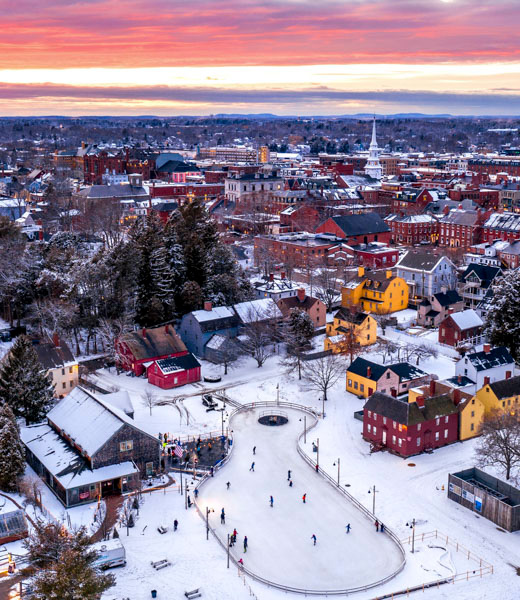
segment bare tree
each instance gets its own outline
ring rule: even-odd
[[[146,390],[142,395],[142,401],[143,405],[149,408],[150,416],[152,415],[152,408],[157,405],[157,399],[154,393],[150,390]]]
[[[327,392],[338,380],[342,374],[346,372],[344,361],[336,354],[331,354],[324,357],[308,361],[304,364],[303,371],[305,379],[309,382],[309,387],[323,394],[324,400],[327,400]]]
[[[224,375],[228,375],[228,369],[236,367],[240,365],[243,354],[237,342],[228,335],[221,335],[220,338],[222,338],[220,345],[215,351],[214,355],[210,361],[213,362],[224,367]]]
[[[476,448],[477,461],[480,466],[494,466],[499,465],[503,470],[507,480],[516,478],[516,470],[520,465],[520,416],[510,411],[500,411],[496,410],[483,420],[480,428],[481,438]]]
[[[130,367],[131,362],[127,355],[125,355],[118,341],[125,334],[132,330],[131,320],[128,315],[124,315],[115,319],[100,319],[98,330],[104,352],[106,353],[107,357],[112,359],[116,365],[125,368]]]
[[[438,354],[437,350],[433,347],[428,346],[424,344],[420,344],[411,347],[411,351],[409,355],[409,359],[415,356],[416,360],[416,364],[418,367],[420,360],[425,360],[429,358],[437,358]]]
[[[241,342],[243,349],[253,357],[257,363],[258,368],[262,367],[267,359],[274,354],[272,332],[268,322],[262,321],[254,321],[247,324],[244,329],[244,338]]]
[[[119,521],[122,527],[126,527],[127,531],[127,537],[129,534],[129,528],[133,527],[135,526],[135,522],[133,504],[133,500],[130,496],[130,498],[126,499],[123,505],[120,510],[120,514]]]
[[[335,304],[340,300],[341,296],[340,281],[335,270],[323,267],[317,275],[316,277],[315,296],[325,304],[327,312],[330,312]]]
[[[391,340],[383,339],[379,339],[376,346],[374,347],[375,351],[381,356],[383,364],[391,361],[394,354],[398,353],[398,347],[395,342]]]

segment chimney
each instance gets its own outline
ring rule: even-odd
[[[212,311],[212,302],[210,301],[205,301],[204,304],[204,310],[210,312]]]
[[[371,373],[371,368],[369,365],[367,368],[367,373],[366,377],[369,378],[371,378],[372,372]]]
[[[489,385],[490,383],[490,378],[489,376],[485,376],[484,379],[484,385]]]
[[[363,266],[359,266],[361,267],[358,267],[358,277],[363,277],[365,274],[365,268]]]
[[[305,289],[303,288],[299,288],[297,291],[297,296],[299,301],[302,303],[304,302],[306,296]]]
[[[415,401],[417,405],[419,408],[423,408],[425,405],[425,397],[421,395],[422,396],[417,396],[416,400]]]
[[[491,345],[486,343],[483,346],[484,353],[488,354],[491,350]]]
[[[60,347],[60,341],[59,336],[57,332],[54,332],[53,335],[53,343],[56,348]]]
[[[146,328],[143,327],[142,330],[142,334],[143,338],[146,338]]]
[[[386,273],[386,278],[388,279],[392,278],[393,274],[391,270],[387,270]]]
[[[453,393],[453,401],[455,406],[457,406],[460,404],[461,398],[461,393],[459,389],[455,389]]]
[[[459,385],[462,384],[462,375],[459,374],[457,377],[457,382]]]
[[[435,396],[436,384],[435,380],[431,379],[429,385],[429,391],[430,397]]]
[[[510,371],[506,371],[505,378],[506,380],[511,378],[512,374],[512,372]]]
[[[283,270],[281,273],[281,279],[284,280],[286,275],[286,274]]]
[[[448,315],[452,315],[454,312],[454,311],[453,307],[449,307],[448,310]]]
[[[273,282],[274,280],[274,274],[272,273],[270,273],[269,277],[269,281]]]

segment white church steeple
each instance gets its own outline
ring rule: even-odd
[[[376,133],[376,124],[375,117],[374,115],[373,123],[372,136],[371,143],[369,149],[369,157],[367,162],[365,166],[365,174],[375,179],[380,180],[382,177],[382,168],[379,159],[379,149],[377,144]]]

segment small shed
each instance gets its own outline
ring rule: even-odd
[[[6,497],[0,497],[0,543],[7,543],[25,538],[28,534],[28,527],[24,511],[17,506],[12,500]]]
[[[500,527],[510,532],[520,530],[520,489],[513,486],[475,467],[449,475],[448,498],[490,520]]]

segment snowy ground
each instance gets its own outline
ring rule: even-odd
[[[198,505],[215,510],[211,518],[212,524],[222,541],[236,528],[239,535],[232,552],[236,559],[242,558],[246,567],[254,573],[273,582],[296,588],[322,590],[347,589],[371,584],[390,575],[398,569],[402,561],[401,553],[395,543],[386,535],[376,532],[374,525],[298,455],[296,441],[303,428],[303,412],[282,408],[289,418],[287,425],[272,427],[259,424],[258,418],[267,408],[260,408],[236,415],[231,422],[234,434],[234,447],[231,458],[224,469],[202,486]],[[246,553],[242,552],[244,534],[248,537],[249,546]],[[220,512],[224,507],[226,514],[226,524],[220,524]],[[287,476],[290,468],[293,486],[289,488]],[[345,527],[348,522],[352,525],[352,531],[347,535]],[[317,537],[316,548],[310,538],[314,533]],[[275,498],[273,507],[268,503],[271,495]],[[253,460],[255,464],[254,472],[249,470]],[[252,446],[256,446],[256,456],[252,454]],[[226,488],[226,481],[231,482],[230,490]],[[305,504],[302,499],[303,494],[307,494]],[[309,425],[312,418],[309,414],[307,421]]]
[[[512,565],[520,568],[520,533],[509,534],[446,498],[447,474],[474,465],[474,441],[458,443],[425,455],[404,460],[386,453],[370,454],[369,447],[361,438],[362,423],[352,418],[353,412],[362,408],[363,402],[345,391],[345,381],[343,376],[329,393],[325,419],[319,421],[308,440],[320,438],[320,466],[333,477],[337,478],[337,458],[341,460],[340,484],[371,511],[373,495],[367,491],[376,485],[376,515],[402,539],[410,535],[410,528],[406,524],[415,517],[417,535],[436,530],[446,534],[494,566],[495,574],[426,591],[418,597],[437,600],[456,596],[460,600],[490,599],[517,600],[520,581]],[[264,473],[264,441],[258,442],[257,473],[249,473],[250,459],[242,466],[241,446],[247,457],[255,443],[250,433],[244,434],[236,428],[236,454],[200,495],[201,503],[214,494],[216,507],[211,519],[219,529],[219,511],[225,505],[229,520],[223,534],[237,526],[240,545],[244,534],[249,536],[250,548],[244,558],[249,568],[275,570],[268,548],[277,551],[279,543],[288,555],[301,553],[300,560],[316,549],[317,559],[328,552],[326,538],[341,537],[337,544],[347,544],[343,518],[328,515],[347,509],[329,499],[321,481],[294,451],[294,444],[290,444],[276,455],[275,466],[269,474]],[[104,595],[105,600],[129,598],[136,600],[150,598],[150,589],[158,589],[158,598],[180,597],[185,590],[203,586],[203,599],[250,598],[249,587],[259,600],[279,600],[287,594],[246,578],[245,584],[234,567],[227,571],[225,553],[213,538],[206,542],[204,523],[193,508],[185,512],[181,496],[173,488],[170,492],[148,495],[137,524],[128,537],[122,536],[129,558],[127,567],[116,570],[117,587]],[[171,391],[162,391],[148,384],[145,379],[128,377],[103,370],[98,373],[97,380],[101,385],[128,390],[134,404],[136,424],[153,434],[168,431],[176,435],[195,435],[221,429],[221,413],[205,412],[200,395],[203,390],[224,387],[231,398],[240,403],[280,399],[322,410],[318,394],[310,390],[306,382],[284,372],[275,355],[260,370],[251,358],[224,377],[221,383],[191,385]],[[426,582],[446,574],[444,551],[425,546],[412,556],[407,546],[407,566],[401,575],[382,588],[377,588],[377,593],[397,591],[419,580]],[[449,348],[439,347],[439,358],[419,363],[420,367],[443,378],[454,375],[454,354]],[[291,532],[301,529],[291,547],[286,546],[281,525],[271,535],[260,526],[262,513],[267,519],[270,511],[278,517],[284,510]],[[183,409],[174,406],[154,407],[151,415],[142,402],[142,394],[146,389],[170,398],[183,396]],[[321,503],[320,518],[304,519],[301,495],[305,490],[309,496],[308,509],[314,510],[315,502]],[[231,496],[224,503],[220,498],[227,493],[221,483],[232,482],[233,497],[241,487],[243,499],[234,506]],[[170,525],[175,517],[182,523],[179,532],[161,535],[155,530],[158,524]],[[148,562],[166,556],[175,564],[156,574]],[[465,571],[468,567],[452,548],[449,557],[458,571]],[[298,478],[293,489],[286,488],[286,468],[291,468]],[[418,342],[400,331],[389,335],[414,343]],[[278,574],[279,578],[292,577],[291,570],[282,565]],[[299,487],[312,475],[316,483],[304,490]],[[291,501],[290,492],[295,492],[294,512],[283,506]],[[375,591],[355,595],[361,600],[375,597]],[[318,535],[318,547],[311,547],[311,533]],[[203,373],[219,369],[203,362]],[[276,499],[274,509],[268,506],[270,494]],[[365,357],[381,361],[369,351]],[[281,486],[280,491],[269,491],[275,484]],[[376,534],[367,530],[367,541]],[[308,455],[315,457],[308,442]],[[342,558],[345,548],[336,557]]]

